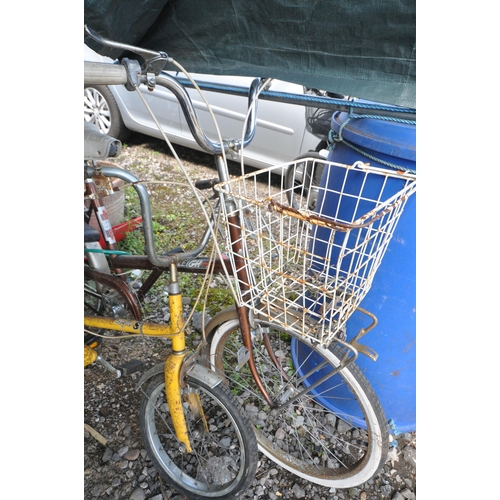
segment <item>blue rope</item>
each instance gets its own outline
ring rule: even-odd
[[[384,111],[402,114],[415,114],[417,109],[383,104],[379,103],[364,103],[356,101],[347,101],[344,99],[338,99],[308,94],[294,94],[267,90],[263,90],[260,95],[261,98],[278,99],[291,99],[297,103],[301,102],[305,105],[326,104],[330,106],[335,105],[346,107],[361,109]],[[204,82],[197,82],[198,86],[203,90],[228,93],[238,95],[248,95],[248,89],[244,87]],[[183,78],[177,78],[179,82],[187,87],[192,87],[191,81]]]
[[[412,120],[406,120],[390,117],[371,115],[358,115],[349,113],[347,118],[340,127],[338,133],[335,133],[333,129],[329,131],[328,140],[328,148],[333,151],[335,148],[336,144],[341,142],[363,156],[379,163],[387,167],[394,169],[398,171],[402,171],[413,174],[417,174],[415,170],[382,160],[364,151],[342,137],[342,132],[344,128],[351,119],[366,118],[376,119],[388,121],[393,121],[399,123],[412,124],[416,124],[416,122]]]
[[[412,125],[416,125],[416,121],[414,120],[409,120],[379,115],[374,115],[364,114],[366,115],[351,113],[353,114],[349,114],[350,119],[351,118],[365,118],[376,119],[386,121],[391,121],[399,123]]]
[[[327,104],[360,109],[383,111],[405,114],[416,114],[416,109],[412,108],[407,108],[381,104],[374,104],[342,99],[337,99],[328,97],[316,96],[309,94],[300,95],[274,91],[262,91],[260,95],[264,97],[288,98],[292,97],[298,102],[302,101],[302,102],[310,104]],[[379,115],[367,115],[367,117],[374,117]],[[353,114],[352,110],[349,114]],[[392,118],[396,120],[398,118]]]

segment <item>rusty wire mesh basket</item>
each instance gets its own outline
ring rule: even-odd
[[[230,257],[235,271],[239,272],[236,280],[239,302],[274,323],[326,345],[332,342],[368,292],[407,200],[416,191],[416,175],[377,168],[358,162],[353,165],[345,165],[311,158],[254,172],[219,184],[216,189],[230,196],[236,202],[225,207],[225,216],[230,231],[239,235]],[[312,185],[316,168],[323,171],[321,186]],[[292,169],[287,176],[276,175],[287,169]]]

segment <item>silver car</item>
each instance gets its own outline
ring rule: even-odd
[[[305,108],[301,106],[261,100],[258,106],[258,120],[255,136],[250,146],[244,150],[244,164],[258,168],[264,168],[290,161],[304,153],[317,148],[320,139],[307,130]],[[127,91],[124,86],[86,86],[84,90],[84,120],[96,123],[102,131],[124,142],[131,131],[159,138],[161,135],[139,96],[134,92]],[[199,150],[201,149],[192,137],[177,100],[171,92],[158,86],[150,93],[144,85],[141,91],[172,143]],[[212,108],[223,138],[241,138],[247,107],[247,97],[213,92],[205,92],[206,97]],[[200,122],[207,136],[213,140],[217,140],[216,128],[205,104],[195,89],[188,89]],[[234,86],[249,87],[252,78],[242,77],[203,75],[193,74],[195,80],[219,83]],[[303,86],[276,80],[270,85],[273,91],[304,93]],[[99,55],[84,45],[84,60],[110,62],[111,60]],[[240,161],[239,155],[233,155],[230,159]]]

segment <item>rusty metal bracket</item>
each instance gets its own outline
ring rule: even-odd
[[[378,353],[369,347],[358,343],[359,338],[360,339],[376,326],[378,322],[378,320],[375,315],[364,309],[358,307],[356,310],[372,319],[372,323],[366,328],[361,328],[358,333],[349,343],[353,347],[358,351],[367,356],[374,361],[376,361],[378,357]]]
[[[93,181],[96,188],[96,193],[94,193],[94,197],[101,198],[111,195],[115,193],[112,180],[110,177],[105,176],[99,172],[95,172],[93,177]]]

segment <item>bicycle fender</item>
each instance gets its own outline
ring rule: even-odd
[[[210,338],[218,327],[222,324],[230,320],[239,319],[238,313],[235,306],[231,306],[217,313],[208,323],[205,328],[205,330],[207,337],[207,341],[210,342]]]
[[[210,344],[213,335],[219,326],[228,321],[233,320],[239,320],[239,316],[235,306],[230,306],[216,314],[207,324],[205,328],[206,336],[207,343]],[[269,319],[264,316],[254,312],[254,320],[261,321],[266,323],[270,323]]]
[[[204,383],[211,388],[216,386],[223,381],[222,377],[216,373],[200,364],[195,362],[186,370],[185,374],[193,378],[194,379]],[[157,375],[164,373],[165,363],[162,362],[147,370],[141,377],[136,386],[136,392],[140,389],[143,384]]]
[[[145,372],[141,377],[138,382],[135,389],[138,391],[144,383],[160,373],[163,374],[164,372],[165,362],[163,362],[156,365],[150,369]]]
[[[84,266],[84,276],[90,279],[98,279],[103,283],[119,292],[121,296],[127,303],[135,319],[140,321],[142,318],[142,314],[141,305],[136,295],[121,278],[117,277],[117,276],[105,273],[87,266]]]
[[[215,372],[198,363],[194,363],[187,371],[186,374],[190,377],[203,383],[211,388],[213,388],[220,384],[223,380],[223,378]]]

